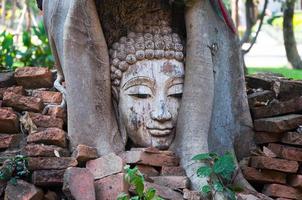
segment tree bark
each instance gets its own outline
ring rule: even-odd
[[[302,61],[299,55],[297,48],[297,46],[294,34],[293,21],[294,12],[295,0],[286,0],[284,8],[283,33],[284,41],[284,42],[287,58],[293,68],[298,69],[302,69]]]

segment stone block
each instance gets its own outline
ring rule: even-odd
[[[90,171],[93,175],[95,179],[99,179],[107,176],[123,172],[124,163],[121,157],[118,156],[113,153],[110,153],[110,154],[103,156],[97,159],[88,161],[86,164],[86,168],[90,170]]]
[[[123,173],[119,173],[117,174],[108,176],[103,178],[96,181],[95,180],[95,184],[96,200],[112,200],[117,198],[119,194],[124,193],[128,193],[129,186],[124,179],[124,175]]]
[[[53,86],[53,82],[52,75],[51,71],[47,68],[41,67],[24,67],[20,68],[17,68],[15,72],[14,77],[18,85],[22,85],[23,87],[28,89],[45,88],[49,88]]]
[[[18,179],[16,185],[12,185],[9,181],[5,190],[5,195],[4,199],[7,200],[42,200],[44,196],[44,195],[43,191],[35,186],[34,185],[22,180]]]
[[[156,194],[161,197],[165,199],[174,200],[178,200],[183,199],[183,198],[182,194],[171,189],[167,187],[153,183],[147,182],[145,182],[145,188],[154,188],[156,190]]]
[[[269,117],[275,116],[292,113],[296,113],[302,110],[302,96],[297,98],[282,102],[273,102],[269,104],[266,106],[259,107],[255,107],[251,108],[251,112],[253,116],[254,119]]]
[[[0,150],[6,149],[9,148],[18,147],[19,144],[22,139],[23,136],[20,134],[0,134]]]
[[[64,194],[69,198],[67,199],[86,200],[95,200],[96,198],[95,190],[94,185],[94,178],[90,171],[88,169],[71,167],[71,168],[66,169],[64,176],[64,181],[63,190]],[[113,185],[115,184],[114,182]],[[117,198],[112,198],[115,199]]]
[[[270,185],[265,185],[263,189],[263,193],[268,196],[273,197],[277,197],[293,199],[300,200],[302,199],[302,192],[299,190],[292,187],[287,186],[278,184],[268,184]]]
[[[302,146],[302,134],[297,132],[288,132],[284,133],[282,138],[281,141],[281,142],[286,144],[297,145]]]
[[[189,179],[185,176],[156,176],[154,177],[150,177],[151,181],[152,179],[154,183],[160,185],[165,186],[174,190],[180,189],[184,189],[189,187]]]
[[[282,159],[272,158],[261,156],[253,156],[255,157],[251,157],[250,162],[251,167],[262,169],[267,169],[279,171],[284,172],[292,173],[296,173],[298,170],[299,166],[298,162],[294,161],[291,161]]]
[[[281,141],[282,136],[283,138],[283,133],[278,133],[262,132],[255,132],[255,142],[258,144],[264,144],[268,143],[277,142]]]
[[[136,165],[138,169],[144,176],[149,176],[147,177],[154,176],[158,176],[159,174],[159,173],[154,167],[145,165],[138,165],[140,164]]]
[[[56,118],[51,116],[45,115],[43,115],[39,113],[31,113],[33,112],[29,113],[30,117],[35,125],[38,127],[49,128],[53,127],[63,129],[64,121],[60,118]]]
[[[164,176],[186,176],[185,170],[182,167],[178,166],[177,167],[173,166],[163,166],[161,170],[161,175]]]
[[[302,175],[296,174],[294,175],[288,175],[287,180],[288,184],[293,187],[297,188],[302,189]]]
[[[258,105],[260,103],[264,103],[264,104],[271,101],[275,98],[275,93],[273,91],[267,90],[263,90],[265,91],[261,91],[253,93],[248,95],[248,102],[250,107],[254,107]]]
[[[87,161],[98,158],[98,156],[97,149],[92,147],[86,146],[88,145],[79,144],[76,148],[72,154],[72,157],[76,158],[79,164],[85,164]]]
[[[21,86],[11,86],[13,87],[1,88],[0,89],[0,99],[3,99],[4,93],[7,92],[12,92],[16,94],[24,95],[25,93],[25,91],[23,87]]]
[[[22,112],[20,111],[24,111],[41,112],[42,111],[44,107],[43,102],[40,98],[25,96],[11,92],[5,92],[4,95],[3,100],[3,104],[7,106],[12,107],[16,110]]]
[[[61,157],[67,157],[69,156],[69,152],[67,149],[63,148],[53,145],[35,144],[29,144],[24,147],[24,149],[23,154],[29,157],[54,157],[58,154]]]
[[[278,98],[282,101],[290,100],[291,99],[302,96],[302,81],[298,80],[297,81],[289,80],[282,80],[280,83],[278,90],[279,91]]]
[[[35,97],[42,99],[43,102],[45,103],[56,104],[60,104],[62,100],[62,94],[59,92],[49,91],[37,90],[33,90],[32,92],[32,96]]]
[[[32,183],[37,186],[45,187],[58,186],[63,186],[63,178],[65,170],[64,169],[62,170],[38,170],[33,172],[32,177]]]
[[[298,148],[285,145],[276,144],[274,143],[270,143],[268,147],[270,150],[274,152],[277,156],[278,157],[283,158],[288,160],[301,161],[302,161],[302,148]]]
[[[69,157],[30,157],[28,160],[28,168],[31,170],[41,170],[60,169],[65,169],[69,167],[73,167],[77,166],[78,163],[77,163],[76,159]]]
[[[0,108],[0,133],[18,133],[19,131],[19,120],[17,115],[12,109],[6,108]]]
[[[147,165],[160,167],[163,166],[178,166],[179,164],[179,160],[176,156],[163,153],[150,153],[142,151],[127,151],[122,154],[122,158],[124,159],[127,164],[142,164]]]
[[[4,73],[0,73],[0,88],[9,87],[14,85],[15,84],[14,73],[15,72],[2,72]]]
[[[67,145],[66,136],[66,132],[61,129],[57,128],[48,128],[44,130],[39,132],[29,134],[27,138],[27,142],[30,143],[41,143],[51,145],[56,145],[62,147],[66,147]]]
[[[200,192],[198,191],[193,191],[186,189],[184,189],[183,192],[183,199],[188,200],[202,200],[200,194]]]
[[[279,116],[277,117],[265,118],[254,120],[254,127],[256,131],[270,132],[279,133],[289,131],[298,128],[298,126],[302,124],[302,115],[294,114],[289,114],[291,115]]]
[[[272,86],[274,82],[275,81],[280,79],[277,77],[270,76],[264,75],[260,75],[256,74],[254,75],[250,75],[246,76],[246,83],[248,88],[258,89],[260,88],[264,90],[271,90]]]
[[[64,120],[65,123],[67,117],[67,113],[65,109],[64,109],[59,106],[53,106],[49,108],[47,114],[48,115],[56,118],[60,118]]]
[[[244,176],[248,181],[258,183],[275,183],[286,184],[286,173],[279,172],[271,170],[267,170],[263,169],[259,170],[254,168],[248,167],[246,167],[242,169],[242,171]]]

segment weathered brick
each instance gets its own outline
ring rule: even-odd
[[[22,85],[23,87],[28,89],[43,88],[49,88],[53,86],[53,83],[52,74],[50,70],[46,68],[40,67],[23,67],[21,68],[17,68],[17,70],[15,72],[14,77],[18,85]]]
[[[255,142],[258,144],[262,144],[275,142],[279,142],[283,136],[283,133],[278,133],[262,132],[255,132]]]
[[[20,134],[0,134],[0,148],[1,150],[4,149],[15,147],[17,147],[22,139],[22,135]]]
[[[258,119],[254,121],[254,127],[256,131],[271,132],[279,133],[289,131],[295,129],[301,124],[302,124],[302,115],[295,114],[292,114],[283,116],[267,118]]]
[[[249,181],[259,183],[275,183],[286,184],[286,173],[279,172],[271,170],[267,170],[263,169],[259,170],[254,168],[249,167],[245,167],[242,171],[245,178]]]
[[[4,94],[3,101],[4,105],[11,107],[18,111],[25,111],[40,112],[42,111],[44,107],[43,102],[40,98],[24,96],[19,94],[16,94],[12,92],[5,92]]]
[[[32,132],[29,136],[28,134],[27,141],[29,143],[41,143],[51,145],[56,145],[62,147],[67,147],[66,134],[62,129],[56,128],[48,128],[44,130],[39,132],[33,133]]]
[[[302,110],[302,96],[297,98],[282,102],[273,102],[267,105],[268,106],[255,107],[251,108],[251,112],[253,116],[254,119],[269,117],[276,116],[284,114],[293,113],[298,112]]]
[[[175,156],[163,153],[149,153],[142,151],[127,151],[122,154],[122,156],[126,163],[131,164],[141,164],[153,166],[178,166],[179,164],[179,159]]]
[[[5,73],[0,73],[0,88],[13,86],[15,83],[14,76],[14,72],[3,72]]]
[[[71,167],[67,169],[64,175],[64,181],[63,190],[64,194],[69,198],[67,199],[86,200],[95,200],[96,198],[95,190],[94,185],[94,178],[90,171],[89,170],[84,168],[79,168]],[[112,186],[116,184],[114,182]],[[115,198],[112,199],[116,199],[116,196]]]
[[[264,103],[272,101],[275,97],[275,93],[269,90],[263,90],[265,91],[261,91],[253,93],[248,95],[248,102],[250,107],[253,107],[260,103]]]
[[[90,171],[94,176],[95,179],[99,179],[110,175],[119,173],[123,172],[124,163],[122,159],[123,158],[121,158],[113,153],[106,155],[94,160],[91,160],[86,163],[86,168],[90,170]]]
[[[129,186],[124,179],[124,175],[123,173],[119,173],[117,174],[108,176],[103,178],[96,181],[95,180],[95,184],[96,200],[111,200],[116,199],[119,194],[124,193],[128,193]]]
[[[156,194],[165,199],[176,200],[178,200],[182,199],[182,195],[179,193],[167,187],[153,183],[151,183],[146,181],[144,185],[145,185],[145,188],[154,188],[156,190]]]
[[[24,95],[25,93],[25,91],[23,87],[21,86],[11,86],[13,87],[0,88],[0,99],[3,99],[4,93],[7,92],[12,92],[16,94]]]
[[[63,108],[59,106],[53,106],[49,108],[47,112],[47,115],[57,118],[60,118],[64,120],[64,123],[67,117],[66,109]]]
[[[144,175],[149,177],[150,176],[158,176],[159,174],[159,173],[154,167],[145,165],[136,165],[139,171]]]
[[[0,133],[18,133],[19,131],[19,120],[17,115],[12,109],[4,108],[0,108]]]
[[[298,162],[294,161],[290,161],[282,159],[272,158],[261,156],[253,156],[255,157],[251,157],[250,163],[251,167],[263,169],[268,169],[275,170],[283,172],[296,173],[298,170],[299,165]]]
[[[79,144],[74,151],[72,155],[72,157],[76,158],[79,164],[83,164],[90,160],[98,158],[98,156],[97,149],[92,147],[87,146],[82,144]]]
[[[42,99],[43,102],[45,103],[60,104],[62,100],[62,94],[60,92],[48,91],[39,90],[35,90],[32,92],[32,96]]]
[[[156,177],[151,177],[149,178],[155,182],[153,183],[160,185],[165,186],[172,189],[181,189],[188,188],[189,186],[189,179],[185,176],[154,176]]]
[[[302,161],[302,150],[301,148],[297,148],[289,146],[272,143],[270,144],[269,144],[268,148],[272,150],[278,157],[283,158],[288,160],[301,161]]]
[[[30,157],[28,160],[28,166],[30,170],[39,170],[58,169],[65,169],[69,167],[73,167],[77,166],[77,162],[74,158],[68,157]]]
[[[302,134],[297,132],[287,132],[285,133],[284,133],[282,138],[281,141],[283,143],[289,144],[302,146]]]
[[[288,175],[287,179],[288,183],[290,186],[295,187],[301,189],[302,189],[302,175],[296,174],[294,175]]]
[[[295,80],[282,80],[281,82],[280,80],[280,85],[278,89],[279,91],[278,98],[282,101],[290,100],[291,99],[302,96],[302,82],[299,80],[293,81]]]
[[[42,200],[44,195],[42,190],[29,183],[24,181],[20,179],[18,179],[16,185],[15,185],[11,183],[9,181],[5,190],[5,195],[4,199],[7,200]]]
[[[53,145],[35,144],[29,144],[24,147],[24,154],[29,157],[55,157],[57,153],[58,155],[59,153],[60,157],[65,157],[69,156],[69,152],[67,149],[63,148]]]
[[[299,200],[302,199],[302,192],[299,190],[292,187],[287,186],[278,184],[272,184],[268,185],[265,185],[263,191],[264,194],[271,197],[279,197],[293,199]]]
[[[161,175],[166,176],[186,176],[185,170],[182,167],[178,166],[177,167],[173,166],[163,166],[161,170]]]
[[[54,127],[58,128],[63,129],[64,122],[63,121],[61,118],[56,118],[51,116],[39,114],[40,113],[29,113],[30,117],[35,125],[39,127],[47,128]]]
[[[65,170],[64,169],[62,170],[38,170],[33,172],[32,177],[32,183],[37,186],[42,186],[46,187],[55,186],[62,186],[63,184],[63,178]]]
[[[44,194],[44,199],[42,200],[59,200],[59,199],[58,195],[54,192],[50,190],[49,189],[45,195]]]

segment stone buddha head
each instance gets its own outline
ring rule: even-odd
[[[128,137],[133,145],[139,147],[155,147],[161,149],[168,149],[174,139],[177,120],[183,90],[184,74],[184,52],[182,42],[178,34],[172,33],[172,29],[165,25],[164,20],[161,26],[152,26],[147,29],[143,29],[144,31],[131,32],[125,37],[121,37],[119,41],[113,44],[110,50],[111,75],[112,85],[112,93],[120,130],[122,134]]]

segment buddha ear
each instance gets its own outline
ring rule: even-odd
[[[120,134],[120,136],[125,147],[128,138],[127,137],[126,127],[124,122],[119,112],[118,106],[118,93],[114,93],[114,91],[117,92],[117,88],[115,87],[111,87],[115,89],[112,93],[113,97],[113,104],[114,110],[118,125],[118,129]],[[117,96],[115,96],[116,94]]]

